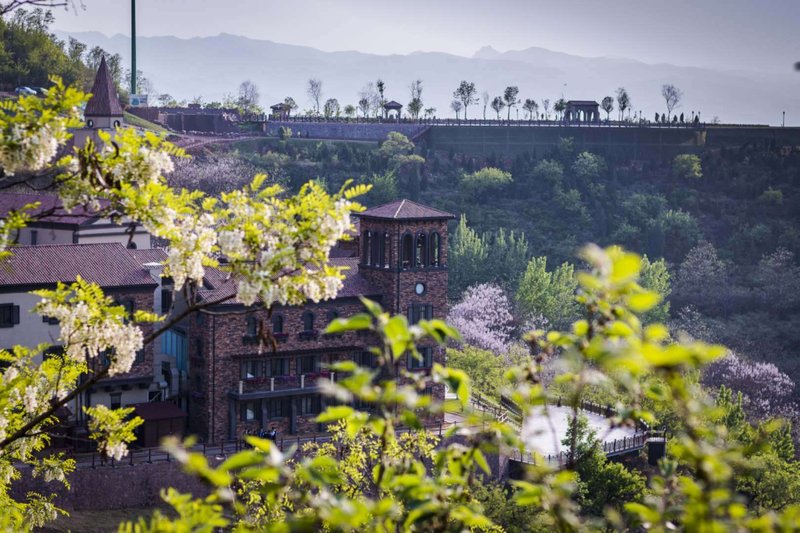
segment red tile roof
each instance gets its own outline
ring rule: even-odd
[[[3,192],[0,195],[0,218],[4,217],[12,210],[19,210],[26,205],[39,202],[41,206],[37,209],[29,212],[35,219],[31,224],[38,222],[55,223],[75,225],[80,225],[97,218],[97,214],[86,209],[82,206],[78,206],[69,213],[62,207],[61,201],[57,196]]]
[[[419,204],[410,200],[404,199],[368,209],[356,215],[362,218],[390,219],[397,220],[447,219],[452,219],[456,217],[450,213]]]
[[[95,116],[123,116],[123,110],[118,99],[116,88],[107,66],[104,55],[100,63],[91,92],[92,94],[84,110],[84,117]]]
[[[134,256],[121,243],[98,243],[96,244],[77,244],[26,246],[12,247],[12,256],[0,262],[0,289],[7,290],[16,286],[51,286],[60,281],[66,283],[74,281],[79,274],[86,281],[94,282],[105,288],[137,286],[144,288],[149,287],[154,288],[156,284],[150,274]]]

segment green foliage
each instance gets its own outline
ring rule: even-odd
[[[461,179],[461,185],[467,190],[475,194],[479,194],[489,190],[496,189],[511,183],[513,179],[510,173],[494,167],[486,167],[469,174],[464,174]]]
[[[464,289],[483,280],[485,262],[488,256],[488,250],[485,242],[478,233],[468,226],[466,216],[462,215],[451,239],[451,243],[448,251],[450,266],[450,280],[449,289],[453,298],[458,297]]]
[[[572,165],[572,169],[576,176],[581,179],[587,181],[597,180],[608,169],[604,159],[599,155],[588,152],[582,152],[577,157]]]
[[[761,203],[766,205],[779,206],[783,204],[784,200],[783,192],[779,189],[775,189],[771,187],[769,187],[759,196],[758,201]]]
[[[697,155],[691,154],[679,154],[673,159],[672,170],[674,176],[681,179],[699,179],[703,177],[701,161]]]
[[[537,163],[533,171],[534,176],[537,180],[541,180],[552,186],[560,186],[563,180],[564,173],[563,166],[558,162],[554,160],[543,159]]]
[[[671,278],[669,270],[665,261],[661,259],[651,262],[647,256],[643,256],[641,264],[641,283],[642,287],[659,295],[660,299],[660,303],[642,316],[645,323],[659,322],[664,324],[669,318],[670,305],[668,298],[671,293]]]
[[[484,235],[483,239],[486,244],[487,250],[492,250],[487,255],[484,265],[484,272],[492,276],[494,281],[505,287],[512,289],[516,287],[530,256],[528,243],[525,234],[501,228],[496,234]]]
[[[460,349],[447,349],[447,366],[464,371],[469,378],[474,391],[493,399],[499,401],[504,382],[503,375],[507,366],[505,358],[492,352],[467,345]]]
[[[278,131],[278,136],[280,140],[285,141],[292,137],[292,132],[291,128],[285,126],[281,126]]]
[[[392,158],[398,156],[407,155],[413,152],[415,145],[406,136],[398,132],[391,132],[387,135],[387,139],[380,146],[379,153],[385,157]]]
[[[365,204],[372,206],[376,206],[391,202],[399,198],[399,194],[396,173],[392,170],[379,174],[375,173],[369,179],[369,183],[372,187],[370,191],[365,198]]]
[[[547,257],[536,257],[530,260],[520,281],[516,295],[516,299],[521,310],[530,316],[537,317],[543,317],[552,327],[557,328],[564,326],[577,317],[577,307],[574,300],[575,292],[578,286],[573,267],[570,263],[564,263],[552,271],[547,271]]]

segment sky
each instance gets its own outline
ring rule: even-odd
[[[397,0],[137,0],[137,34],[143,36],[173,35],[184,38],[228,33],[289,44],[304,45],[327,51],[352,50],[381,54],[405,54],[417,51],[436,51],[468,56],[487,44],[501,51],[523,49],[534,46],[581,56],[609,56],[630,58],[649,63],[663,63],[737,70],[790,71],[800,55],[800,0]],[[68,32],[99,31],[108,35],[130,33],[130,0],[74,0],[84,8],[56,11],[55,29]]]

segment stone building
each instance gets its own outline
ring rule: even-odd
[[[359,231],[354,240],[333,249],[331,263],[346,268],[344,286],[336,299],[299,306],[248,310],[234,300],[213,308],[214,314],[194,316],[187,325],[189,370],[189,431],[210,442],[239,437],[245,431],[275,428],[282,434],[308,434],[325,430],[313,420],[325,406],[326,399],[320,395],[320,383],[337,377],[325,368],[336,361],[351,360],[367,366],[375,364],[366,349],[371,345],[370,337],[354,332],[328,336],[322,332],[331,320],[363,311],[359,296],[371,298],[393,313],[406,313],[412,323],[427,318],[444,318],[446,314],[447,270],[447,222],[453,215],[405,199],[364,211],[358,215]],[[200,298],[216,300],[236,292],[235,282],[226,278],[222,272],[209,269]],[[419,348],[424,360],[408,357],[400,363],[415,372],[429,372],[433,362],[444,362],[444,351],[429,343]],[[260,336],[261,328],[268,328],[277,342],[275,348],[261,345]],[[432,384],[429,392],[441,398],[444,393],[442,386]]]

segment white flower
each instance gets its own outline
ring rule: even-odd
[[[127,445],[123,442],[117,442],[112,444],[108,444],[106,447],[106,453],[109,457],[114,459],[118,461],[122,459],[127,453]]]

